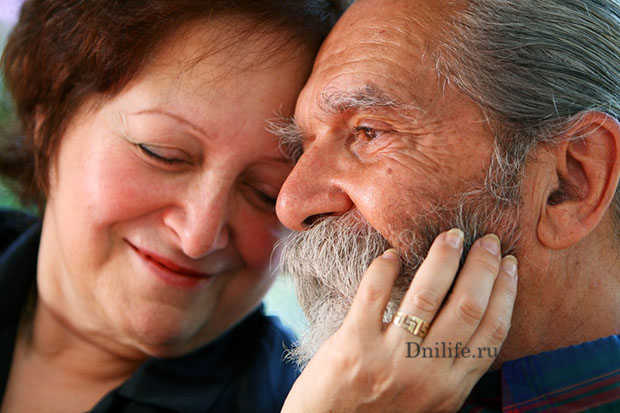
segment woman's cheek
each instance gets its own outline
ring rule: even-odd
[[[239,251],[247,265],[252,269],[256,271],[264,271],[268,269],[272,251],[282,227],[274,215],[268,215],[263,212],[257,211],[248,212],[242,214],[238,214],[236,221],[231,223],[238,247]]]
[[[147,214],[165,206],[167,198],[170,194],[170,188],[166,185],[167,181],[163,175],[150,170],[135,159],[130,153],[119,158],[114,162],[99,161],[93,166],[85,186],[85,201],[89,203],[88,207],[99,217],[107,220],[122,221]]]

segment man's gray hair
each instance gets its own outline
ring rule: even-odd
[[[589,111],[599,111],[620,120],[620,2],[616,0],[471,0],[463,11],[456,13],[438,50],[438,69],[443,78],[463,91],[479,104],[497,133],[495,155],[492,167],[504,181],[491,184],[499,197],[508,198],[517,196],[515,183],[522,171],[530,151],[540,143],[551,143]],[[613,205],[617,225],[620,224],[620,195],[617,190]]]

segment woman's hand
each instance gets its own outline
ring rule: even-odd
[[[421,322],[422,332],[430,324],[427,334],[414,335],[402,325],[384,324],[382,318],[395,280],[401,264],[395,251],[389,250],[371,264],[363,278],[351,308],[341,328],[321,347],[292,388],[282,412],[328,412],[375,411],[379,412],[454,411],[461,406],[475,384],[491,365],[508,333],[517,287],[517,262],[513,256],[501,257],[499,240],[492,234],[475,241],[455,283],[454,282],[463,247],[463,233],[457,229],[438,235],[398,309],[404,324],[413,327]],[[453,282],[454,288],[451,294],[444,300]]]

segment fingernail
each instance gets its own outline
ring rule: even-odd
[[[498,237],[496,235],[492,234],[488,234],[481,239],[481,246],[492,254],[495,255],[499,255],[500,249],[500,241]]]
[[[398,260],[399,258],[399,256],[396,250],[394,249],[388,249],[382,254],[382,258],[384,259],[391,260]]]
[[[463,243],[464,235],[463,231],[459,229],[455,228],[453,228],[446,233],[445,240],[447,243],[457,249],[461,247]]]
[[[503,259],[502,264],[502,270],[512,277],[516,277],[517,275],[517,260],[514,256],[510,255],[508,255]]]

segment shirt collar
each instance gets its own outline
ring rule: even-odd
[[[491,410],[516,411],[558,409],[583,409],[597,405],[604,401],[620,400],[620,335],[604,338],[530,356],[504,363],[501,369],[484,375],[472,392],[470,397],[464,406],[464,411],[479,410],[473,406],[489,408]]]

